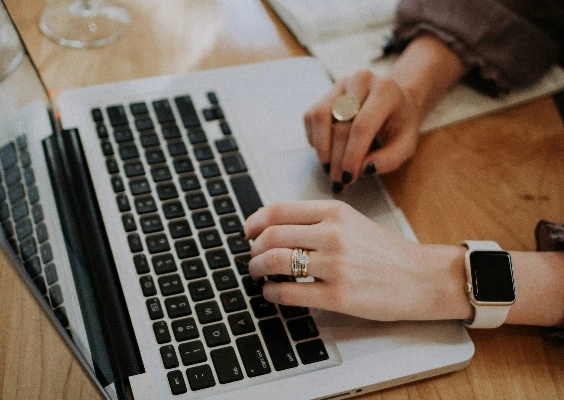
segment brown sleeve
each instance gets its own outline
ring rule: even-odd
[[[535,82],[554,64],[558,63],[562,57],[561,37],[555,37],[551,26],[564,26],[564,0],[542,0],[541,3],[550,3],[555,11],[553,20],[546,21],[530,20],[523,16],[523,8],[527,3],[530,9],[534,0],[465,0],[461,1],[443,0],[401,0],[398,6],[394,35],[397,47],[402,49],[414,38],[423,33],[433,34],[448,45],[470,69],[469,80],[475,87],[493,95]]]

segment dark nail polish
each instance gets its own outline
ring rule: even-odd
[[[377,170],[375,164],[372,162],[370,162],[370,163],[366,165],[364,172],[365,175],[370,175],[375,174]]]
[[[331,164],[329,163],[324,163],[323,165],[323,169],[325,173],[329,173],[330,171]]]
[[[352,181],[353,177],[352,173],[351,173],[348,171],[343,171],[342,176],[342,181],[344,184],[348,184]]]
[[[339,182],[335,182],[335,180],[332,184],[332,191],[335,193],[340,193],[343,189],[343,185]]]
[[[240,237],[244,239],[246,235],[245,236],[245,232],[244,227],[241,227],[239,232],[240,236]]]

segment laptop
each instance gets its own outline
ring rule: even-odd
[[[46,313],[106,398],[163,399],[341,399],[461,369],[469,363],[475,348],[460,321],[382,323],[315,309],[271,304],[261,296],[262,283],[248,276],[249,244],[238,233],[246,218],[259,207],[274,201],[336,198],[346,202],[382,225],[415,241],[414,232],[377,177],[364,178],[344,194],[334,195],[313,150],[308,146],[302,122],[303,113],[333,86],[325,71],[314,59],[306,57],[87,87],[62,92],[52,103],[31,59],[22,47],[23,55],[14,71],[0,82],[0,202],[2,246]],[[287,280],[291,277],[277,276],[268,279]]]

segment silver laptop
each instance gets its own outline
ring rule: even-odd
[[[278,399],[344,398],[461,369],[469,363],[475,349],[460,321],[379,323],[324,311],[271,304],[261,296],[261,284],[248,277],[249,244],[238,235],[245,218],[262,205],[278,200],[339,198],[390,229],[416,241],[410,226],[376,177],[366,178],[342,195],[334,196],[313,150],[307,144],[302,123],[303,112],[329,91],[332,83],[320,65],[312,58],[296,58],[176,76],[167,76],[82,88],[61,93],[56,100],[57,115],[29,58],[25,54],[18,67],[0,82],[0,207],[3,243],[21,274],[71,348],[108,398],[163,399]],[[286,280],[290,277],[277,276],[270,279]]]

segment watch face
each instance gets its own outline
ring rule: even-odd
[[[470,260],[474,297],[477,301],[488,302],[511,302],[515,300],[515,294],[513,276],[510,256],[507,252],[501,251],[474,251],[469,254]]]

